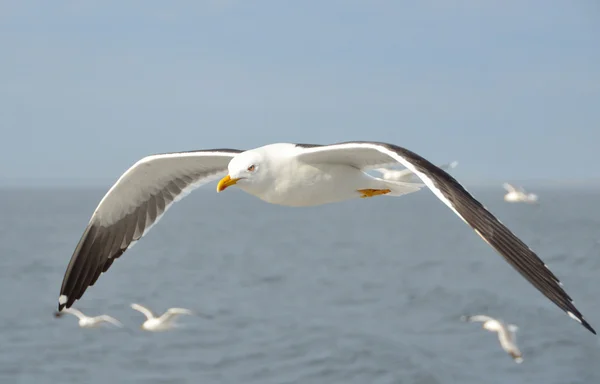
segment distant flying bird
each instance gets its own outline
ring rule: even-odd
[[[508,192],[504,196],[504,200],[508,202],[517,202],[534,203],[538,201],[538,195],[531,193],[526,193],[523,188],[516,188],[508,183],[504,183],[503,188]]]
[[[502,348],[513,358],[516,363],[522,363],[523,361],[522,355],[516,344],[516,334],[518,327],[513,324],[505,324],[501,321],[485,315],[475,315],[471,316],[463,316],[461,320],[469,322],[482,322],[483,324],[482,328],[492,332],[496,332]]]
[[[141,328],[148,331],[164,331],[169,329],[173,327],[175,318],[179,315],[193,315],[194,313],[188,309],[180,308],[171,308],[167,310],[164,314],[159,317],[157,317],[147,308],[139,304],[133,303],[130,307],[135,310],[140,312],[146,316],[147,320],[142,324]]]
[[[420,181],[416,174],[409,169],[404,169],[400,170],[392,168],[387,168],[383,167],[374,169],[374,171],[381,173],[384,180],[389,180],[405,182],[420,182]],[[447,164],[440,165],[439,168],[445,170],[454,169],[457,165],[459,161],[454,161]]]
[[[67,313],[78,317],[79,321],[78,323],[80,327],[85,328],[94,328],[99,326],[104,323],[109,323],[119,327],[123,327],[122,323],[110,316],[106,315],[102,315],[94,317],[90,317],[85,315],[80,311],[74,308],[66,308],[61,311],[55,313],[55,317],[62,317],[63,314]]]

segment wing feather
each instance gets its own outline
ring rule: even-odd
[[[528,281],[550,300],[594,334],[596,333],[574,305],[571,298],[563,289],[560,282],[539,257],[465,189],[462,185],[446,172],[412,151],[392,144],[377,142],[347,142],[331,145],[295,145],[299,148],[298,161],[322,163],[339,163],[351,165],[363,169],[369,169],[375,164],[388,163],[393,159],[416,174],[435,195],[464,221],[487,243],[492,247]]]
[[[64,276],[59,299],[59,311],[65,307],[69,307],[84,294],[88,287],[94,284],[102,273],[107,271],[115,260],[150,230],[173,204],[201,185],[213,180],[226,172],[230,160],[241,151],[232,149],[218,149],[189,152],[170,153],[149,156],[140,160],[125,172],[110,189],[97,206],[72,256]]]

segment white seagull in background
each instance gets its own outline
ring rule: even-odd
[[[61,317],[65,313],[71,314],[78,317],[79,321],[78,322],[79,326],[83,328],[95,328],[99,326],[104,323],[109,323],[114,325],[118,327],[123,327],[122,323],[110,316],[106,315],[102,315],[94,317],[89,317],[84,314],[80,311],[74,308],[67,308],[55,313],[55,317]]]
[[[174,321],[177,316],[182,315],[193,315],[192,310],[181,308],[169,308],[164,314],[159,317],[157,317],[147,308],[139,304],[134,303],[131,304],[131,308],[142,313],[146,316],[147,320],[142,324],[141,328],[148,331],[164,331],[173,328],[175,324]]]
[[[504,183],[503,188],[508,192],[504,196],[504,200],[508,202],[517,202],[534,203],[538,201],[538,195],[531,193],[526,193],[523,188],[516,188],[508,183]]]
[[[400,164],[416,174],[438,199],[446,205],[546,297],[590,331],[596,333],[572,302],[557,278],[536,254],[446,172],[412,151],[392,144],[366,141],[356,141],[327,145],[279,143],[244,151],[233,149],[212,149],[151,155],[143,158],[126,170],[101,200],[87,225],[66,269],[58,300],[58,310],[72,306],[113,262],[150,230],[173,204],[194,189],[210,181],[221,178],[217,185],[217,193],[234,186],[268,203],[293,207],[315,206],[354,199],[381,196],[402,196],[420,190],[424,185],[376,178],[365,172],[376,168]],[[207,218],[208,223],[217,220],[235,220],[237,212],[224,204],[220,216]],[[397,220],[411,220],[400,212]],[[230,239],[231,243],[222,245],[236,247],[235,239]],[[320,211],[314,211],[316,221]]]
[[[501,321],[485,315],[476,315],[472,316],[463,316],[462,319],[469,322],[483,322],[482,328],[492,332],[496,332],[501,346],[514,360],[517,364],[523,362],[522,355],[516,344],[516,334],[518,327],[513,324],[505,324]]]
[[[400,170],[388,167],[383,167],[374,169],[374,171],[381,173],[384,180],[390,180],[406,182],[418,182],[418,176],[409,169],[404,169]],[[458,161],[454,161],[447,164],[440,165],[439,168],[445,170],[453,169],[458,165]]]

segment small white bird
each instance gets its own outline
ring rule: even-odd
[[[501,347],[513,358],[516,363],[522,363],[523,361],[522,355],[516,344],[516,334],[518,327],[513,324],[505,324],[501,321],[485,315],[475,315],[471,316],[462,316],[462,321],[473,322],[482,322],[483,324],[482,328],[492,332],[497,332]]]
[[[508,202],[519,202],[534,203],[538,201],[538,195],[531,193],[526,193],[523,188],[516,188],[508,183],[504,183],[503,188],[508,192],[504,196],[504,200]]]
[[[386,168],[384,167],[380,168],[372,169],[382,174],[381,178],[385,180],[399,181],[404,182],[419,182],[419,178],[409,169],[402,169],[400,170],[392,168]],[[439,168],[445,170],[451,169],[456,167],[459,161],[454,161],[447,164],[440,165]]]
[[[171,308],[159,317],[157,317],[147,308],[141,305],[132,302],[131,308],[142,313],[146,316],[147,320],[142,324],[141,329],[148,331],[162,331],[167,330],[175,326],[174,321],[178,315],[191,315],[195,314],[191,310],[182,308]]]
[[[71,314],[78,317],[79,321],[78,323],[80,327],[85,328],[94,328],[99,326],[104,323],[109,323],[119,327],[123,327],[123,324],[114,318],[110,316],[106,315],[102,315],[94,317],[87,316],[80,311],[74,308],[66,308],[61,311],[55,313],[55,317],[60,317],[66,313]]]

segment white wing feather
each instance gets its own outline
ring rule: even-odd
[[[133,303],[131,304],[131,308],[142,313],[149,320],[155,318],[155,317],[151,310],[139,304]]]

